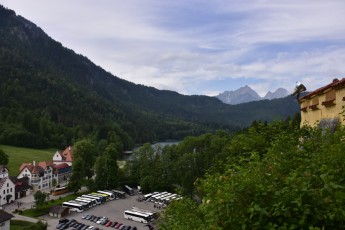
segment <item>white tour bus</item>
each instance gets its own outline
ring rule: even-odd
[[[131,211],[137,212],[150,215],[151,219],[151,222],[152,220],[157,218],[157,213],[155,212],[150,210],[146,210],[135,207],[134,208],[133,206]]]
[[[126,193],[124,191],[116,190],[112,190],[115,194],[116,197],[122,199],[126,198],[126,194],[125,196]]]
[[[96,200],[94,199],[89,198],[80,196],[81,197],[77,197],[77,199],[79,199],[91,202],[92,206],[96,206],[97,204]]]
[[[162,202],[165,198],[170,196],[173,195],[172,193],[168,193],[166,194],[156,198],[156,202]]]
[[[78,204],[74,203],[67,202],[63,202],[62,205],[64,207],[68,207],[71,211],[82,212],[84,211],[84,209],[83,205]]]
[[[165,201],[169,200],[169,199],[177,196],[177,194],[170,194],[170,195],[160,198],[159,202],[161,202],[165,203]]]
[[[167,193],[168,192],[161,192],[163,193],[158,193],[154,195],[151,196],[151,198],[149,198],[150,201],[155,202],[155,200],[156,198],[161,196]]]
[[[125,210],[127,211],[124,211],[124,218],[142,223],[148,223],[152,221],[153,220],[151,215],[149,214],[142,213],[134,211],[129,210]]]
[[[82,195],[81,197],[93,200],[97,203],[95,204],[101,204],[102,202],[101,198],[89,195]]]
[[[90,200],[86,198],[85,199],[81,197],[78,197],[74,200],[78,201],[88,203],[90,207],[92,207],[96,206],[96,205],[95,201],[91,200]]]
[[[173,195],[175,196],[166,197],[163,201],[163,203],[167,205],[172,201],[178,199],[180,196],[176,194]]]
[[[144,198],[144,200],[146,200],[155,194],[151,193],[148,193],[150,194],[147,194],[143,196]]]
[[[101,190],[97,191],[97,193],[108,195],[110,200],[114,200],[116,197],[114,193],[109,191],[99,191]]]
[[[165,194],[155,197],[155,199],[151,201],[155,202],[159,202],[160,200],[161,199],[167,196],[171,195],[171,193],[165,193]]]
[[[71,200],[67,202],[72,203],[74,203],[79,204],[83,206],[84,210],[87,210],[91,208],[92,206],[92,205],[88,203],[83,201]]]

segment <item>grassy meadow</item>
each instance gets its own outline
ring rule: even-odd
[[[0,145],[0,149],[2,149],[9,157],[8,169],[9,169],[10,176],[17,176],[19,172],[19,168],[22,163],[36,161],[36,162],[41,161],[52,161],[52,158],[57,149],[34,149],[17,147],[4,145]]]

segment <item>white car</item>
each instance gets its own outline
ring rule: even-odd
[[[101,224],[101,223],[108,218],[105,217],[103,217],[96,222],[97,224]]]

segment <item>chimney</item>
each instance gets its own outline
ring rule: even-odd
[[[34,167],[36,162],[34,161],[33,161],[33,165]]]
[[[68,149],[71,150],[71,146],[70,145]]]

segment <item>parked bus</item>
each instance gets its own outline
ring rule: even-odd
[[[168,200],[173,197],[177,196],[177,194],[170,194],[170,195],[163,197],[160,198],[159,201],[160,202],[164,203],[167,199]]]
[[[134,190],[130,187],[128,185],[124,185],[124,189],[127,194],[131,196],[135,195],[134,194]]]
[[[151,216],[151,220],[156,219],[157,217],[157,213],[153,211],[149,210],[146,210],[135,207],[134,208],[133,206],[131,211],[137,212],[150,215]]]
[[[79,204],[83,206],[84,210],[87,210],[91,208],[92,206],[92,205],[86,202],[74,200],[67,201],[70,203],[74,203]]]
[[[95,200],[96,204],[101,204],[102,202],[103,204],[102,199],[101,197],[98,197],[90,195],[82,195],[81,197],[90,199]]]
[[[153,197],[155,198],[152,200],[150,201],[155,202],[159,202],[159,200],[169,195],[171,195],[171,193],[163,193],[165,194],[160,194],[159,196]]]
[[[125,210],[127,211],[124,211],[124,218],[142,223],[148,223],[152,221],[153,220],[151,216],[151,215],[134,211],[129,210]]]
[[[118,190],[112,190],[115,194],[117,198],[122,199],[123,199],[127,196],[125,196],[126,193],[122,191]]]
[[[84,206],[79,204],[67,202],[63,202],[62,205],[62,207],[67,207],[71,210],[69,211],[83,212],[84,210]]]
[[[91,196],[96,197],[102,200],[100,201],[103,203],[104,203],[108,200],[105,198],[107,197],[103,196],[105,194],[102,195],[97,193],[91,193],[87,195]]]
[[[84,202],[88,203],[90,207],[92,207],[96,206],[96,205],[95,201],[87,199],[88,198],[78,197],[75,199],[77,201]]]
[[[148,193],[150,194],[147,194],[143,196],[144,200],[146,200],[155,194],[151,193]]]
[[[116,197],[114,193],[109,191],[103,191],[100,190],[96,192],[98,193],[108,195],[110,200],[114,200]]]
[[[168,194],[161,195],[160,197],[156,197],[156,202],[162,202],[165,198],[170,196],[174,194],[171,193],[166,193]]]
[[[55,188],[53,192],[52,191],[52,195],[54,195],[54,196],[67,193],[69,191],[67,187],[58,187],[60,188]]]
[[[168,192],[161,192],[163,193],[158,193],[154,195],[151,196],[151,198],[149,198],[150,201],[155,202],[156,197],[159,197],[167,193]]]
[[[92,192],[94,193],[91,193],[91,195],[100,196],[100,197],[104,197],[107,202],[110,198],[109,197],[109,195],[101,193],[96,192]]]
[[[92,199],[85,197],[80,196],[82,197],[77,197],[77,199],[80,199],[91,202],[92,206],[96,206],[97,204],[96,200],[94,199]]]
[[[164,199],[162,202],[167,205],[172,201],[180,197],[178,196],[180,195],[174,194],[173,195],[165,198]]]

